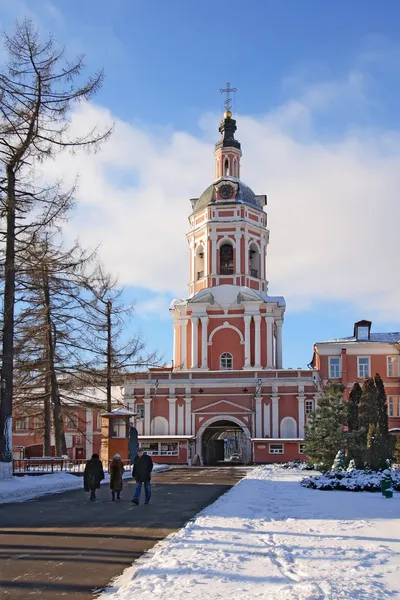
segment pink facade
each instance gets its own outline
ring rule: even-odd
[[[285,308],[284,298],[268,296],[267,265],[267,248],[269,241],[265,195],[256,195],[240,178],[241,144],[235,139],[236,123],[229,112],[220,123],[221,138],[215,149],[215,181],[199,197],[191,200],[190,230],[187,236],[189,247],[189,297],[172,301],[170,312],[173,318],[174,344],[174,360],[172,369],[152,371],[125,384],[125,399],[126,405],[140,416],[133,421],[140,434],[157,443],[161,436],[187,435],[193,438],[188,444],[189,462],[196,456],[205,464],[213,464],[235,458],[243,462],[273,462],[301,456],[298,439],[303,441],[307,402],[314,405],[316,390],[311,371],[285,370],[282,366],[282,330]],[[264,443],[252,442],[253,438],[262,438]]]
[[[323,382],[336,381],[341,383],[346,387],[344,396],[346,400],[354,382],[362,383],[365,377],[379,374],[384,382],[388,402],[389,422],[389,428],[394,435],[400,433],[400,332],[388,333],[375,333],[371,331],[371,321],[360,321],[354,324],[353,336],[331,340],[314,344],[313,367],[318,370]]]

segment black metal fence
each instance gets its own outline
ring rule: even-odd
[[[75,474],[83,474],[86,463],[86,459],[78,459],[56,458],[51,457],[47,458],[15,459],[13,461],[13,475],[24,474],[49,474],[59,472],[65,472]],[[102,461],[104,471],[108,471],[110,461]],[[127,469],[132,466],[130,461],[123,461],[124,467]]]

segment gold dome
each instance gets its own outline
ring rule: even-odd
[[[232,117],[232,112],[230,110],[226,110],[224,114],[224,119],[228,119]]]

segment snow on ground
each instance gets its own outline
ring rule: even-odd
[[[400,597],[400,494],[386,500],[379,494],[364,492],[320,491],[303,488],[299,482],[305,474],[269,466],[255,468],[250,474],[178,532],[159,544],[114,581],[111,587],[100,595],[101,600],[198,599],[217,600],[239,599],[298,600],[346,599],[373,600]]]
[[[42,475],[14,477],[0,482],[0,504],[4,503],[21,502],[39,497],[44,495],[79,489],[83,489],[83,480],[82,476],[78,476],[63,472],[57,472],[52,474]],[[169,469],[168,465],[154,464],[153,473]],[[124,475],[124,479],[131,477],[131,469],[127,469]],[[104,483],[109,482],[109,476],[106,472]]]

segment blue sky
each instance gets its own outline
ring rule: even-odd
[[[1,23],[9,31],[17,17],[29,14],[44,32],[52,31],[71,56],[83,51],[89,72],[103,66],[107,76],[89,118],[116,121],[116,135],[101,159],[86,158],[77,213],[69,233],[93,245],[102,244],[101,252],[108,268],[118,273],[126,288],[126,298],[136,300],[138,312],[132,326],[146,337],[151,348],[158,347],[168,362],[171,358],[172,330],[167,308],[171,298],[184,295],[188,272],[188,252],[185,237],[191,197],[196,197],[212,182],[213,148],[223,104],[218,90],[229,80],[238,90],[235,101],[239,138],[243,147],[242,178],[259,193],[268,193],[268,211],[271,234],[269,261],[270,294],[284,294],[288,301],[284,330],[284,366],[306,366],[311,358],[313,341],[351,334],[354,320],[371,318],[375,331],[399,330],[398,244],[400,141],[400,120],[398,108],[400,64],[400,3],[388,0],[383,5],[358,0],[323,3],[316,0],[244,0],[191,2],[184,0],[51,0],[0,0]],[[83,162],[63,164],[63,169],[80,170]]]

